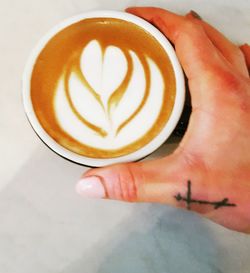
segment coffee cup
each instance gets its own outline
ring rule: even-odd
[[[145,157],[153,152],[163,144],[174,130],[180,118],[183,108],[185,97],[185,87],[183,73],[175,52],[169,41],[161,32],[148,22],[138,17],[124,12],[114,11],[92,11],[72,17],[57,25],[42,38],[29,57],[23,76],[23,101],[26,114],[31,125],[38,136],[48,147],[59,155],[73,162],[84,165],[98,167],[115,163],[135,161]]]

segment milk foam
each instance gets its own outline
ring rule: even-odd
[[[113,46],[109,46],[103,54],[99,41],[93,40],[83,49],[80,61],[81,71],[90,85],[101,98],[102,106],[98,101],[83,83],[79,79],[73,70],[69,79],[69,95],[74,107],[77,111],[84,119],[107,132],[106,137],[102,136],[84,124],[75,114],[71,107],[67,98],[64,83],[64,75],[60,78],[55,95],[54,106],[56,117],[63,130],[79,142],[98,149],[119,149],[143,137],[150,129],[157,119],[161,110],[164,92],[164,84],[161,72],[154,61],[146,57],[150,73],[150,86],[149,95],[144,105],[137,115],[132,119],[117,133],[119,126],[125,122],[138,108],[143,99],[145,93],[146,83],[145,71],[140,60],[135,52],[129,51],[133,65],[133,72],[125,93],[118,105],[112,108],[109,115],[108,106],[109,98],[125,78],[128,68],[128,62],[122,50]]]

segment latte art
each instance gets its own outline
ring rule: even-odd
[[[162,76],[160,71],[156,64],[149,58],[143,55],[139,56],[133,51],[126,51],[114,46],[109,46],[103,49],[97,40],[93,40],[88,43],[79,56],[77,55],[67,64],[63,75],[59,82],[56,92],[54,104],[56,116],[61,127],[71,136],[81,143],[100,149],[119,149],[139,139],[146,134],[156,121],[161,110],[164,93],[164,88]]]
[[[108,18],[94,18],[92,19],[85,19],[69,26],[57,33],[45,46],[36,60],[33,69],[31,78],[30,91],[33,108],[39,122],[48,135],[63,147],[77,154],[93,158],[111,158],[118,157],[132,153],[145,146],[158,135],[167,123],[173,109],[176,94],[175,77],[171,63],[166,52],[157,40],[142,28],[134,24],[120,19]]]

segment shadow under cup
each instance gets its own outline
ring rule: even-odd
[[[73,162],[90,166],[101,166],[121,162],[136,161],[150,154],[166,141],[175,128],[180,118],[183,108],[185,96],[184,78],[183,73],[172,46],[168,41],[157,29],[147,22],[133,15],[122,12],[110,11],[94,11],[70,18],[54,28],[42,39],[29,58],[23,77],[23,99],[25,110],[32,127],[43,142],[56,153]]]

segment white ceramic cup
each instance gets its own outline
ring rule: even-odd
[[[73,162],[84,165],[96,167],[103,166],[115,163],[136,161],[145,157],[153,152],[163,144],[174,130],[179,120],[184,107],[185,93],[185,88],[183,72],[174,50],[172,46],[165,36],[161,32],[148,22],[136,16],[124,12],[100,10],[101,11],[93,11],[81,14],[70,18],[57,25],[46,34],[31,53],[24,71],[22,87],[23,95],[23,101],[26,114],[31,125],[39,137],[48,147],[59,155]],[[63,29],[86,18],[115,18],[124,20],[135,24],[144,29],[156,38],[168,55],[174,70],[176,81],[176,96],[172,113],[165,126],[159,134],[146,145],[136,151],[126,155],[118,157],[102,159],[83,156],[75,153],[65,148],[58,143],[44,130],[36,116],[32,103],[30,93],[30,82],[34,64],[40,53],[50,39]]]

